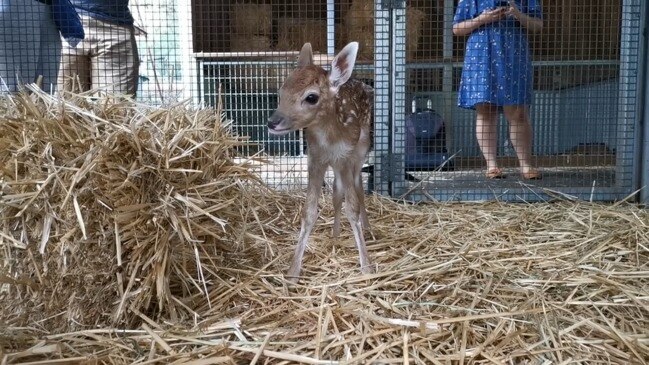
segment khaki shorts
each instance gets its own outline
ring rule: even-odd
[[[135,37],[134,27],[105,22],[81,15],[81,19],[84,27],[85,37],[74,49],[64,44],[62,54],[58,82],[59,90],[72,91],[76,92],[92,90],[99,92],[108,92],[135,96],[138,82],[140,64]]]

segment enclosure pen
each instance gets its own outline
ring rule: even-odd
[[[235,147],[247,142],[231,134],[219,110],[193,110],[183,103],[165,108],[152,108],[114,97],[93,100],[82,94],[59,100],[35,89],[30,93],[0,99],[0,253],[0,364],[116,364],[141,363],[232,364],[358,364],[362,363],[465,364],[647,364],[649,351],[649,212],[631,203],[602,204],[571,200],[563,196],[546,203],[407,203],[376,195],[368,197],[366,204],[374,228],[367,244],[380,273],[361,276],[350,228],[344,224],[341,239],[331,240],[332,210],[328,199],[322,199],[322,214],[305,257],[304,279],[290,287],[282,274],[289,265],[299,221],[302,192],[268,190],[257,177],[253,159],[234,160]]]

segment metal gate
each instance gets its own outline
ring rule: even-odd
[[[258,143],[242,151],[249,155],[262,151],[269,155],[269,164],[260,167],[262,177],[271,185],[281,188],[302,188],[306,182],[306,163],[301,135],[297,134],[282,139],[270,138],[265,131],[265,120],[276,105],[276,91],[293,64],[301,42],[310,40],[324,65],[347,40],[359,40],[362,49],[355,75],[375,87],[375,143],[365,178],[374,191],[395,197],[413,200],[548,200],[554,197],[590,200],[619,200],[634,192],[639,186],[641,168],[640,105],[643,80],[639,77],[642,63],[641,32],[646,23],[645,5],[641,0],[543,1],[544,31],[530,40],[533,57],[534,99],[530,112],[534,131],[533,148],[534,161],[544,177],[540,180],[520,179],[504,119],[500,121],[498,132],[498,161],[507,176],[503,179],[486,179],[483,159],[475,137],[475,112],[457,107],[457,95],[463,64],[465,38],[452,35],[453,16],[458,2],[454,0],[365,0],[325,1],[283,0],[279,2],[223,2],[216,20],[229,24],[228,33],[216,41],[216,46],[194,49],[198,67],[201,102],[212,104],[220,86],[228,114],[239,133]],[[406,121],[415,110],[430,109],[443,120],[445,163],[422,167],[408,166]],[[237,12],[269,15],[257,19],[249,35],[235,29]],[[194,30],[201,20],[194,15]]]
[[[412,1],[377,1],[377,28],[382,18],[386,20],[377,34],[390,27],[390,55],[376,54],[391,60],[390,70],[376,66],[376,80],[381,76],[390,79],[390,109],[394,110],[387,133],[379,133],[388,144],[387,148],[378,152],[391,179],[386,181],[383,174],[379,179],[381,191],[399,197],[411,199],[466,200],[494,199],[536,201],[555,197],[591,200],[621,200],[636,190],[639,178],[639,157],[640,85],[639,75],[641,42],[640,35],[646,21],[642,1],[543,1],[544,27],[542,35],[531,38],[535,84],[531,114],[534,132],[533,152],[535,161],[543,176],[541,180],[528,181],[520,177],[507,135],[507,125],[501,120],[498,133],[498,161],[504,168],[506,179],[486,179],[482,157],[474,136],[475,120],[474,112],[457,107],[457,93],[463,64],[464,40],[451,34],[456,0],[422,2]],[[453,163],[450,170],[433,167],[409,170],[404,163],[406,152],[406,116],[418,109],[433,109],[444,118],[447,153]],[[433,47],[410,47],[414,33],[409,27],[423,27],[422,36],[434,37]],[[421,25],[409,13],[411,7],[423,10],[427,16]],[[377,109],[386,103],[377,99]]]

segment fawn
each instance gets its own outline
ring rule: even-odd
[[[279,106],[269,119],[268,124],[269,134],[281,135],[303,128],[307,143],[308,171],[308,184],[306,202],[302,215],[301,227],[295,252],[287,277],[294,282],[298,280],[301,270],[303,255],[311,232],[318,216],[318,200],[326,171],[330,165],[334,173],[333,195],[334,217],[333,236],[338,237],[340,230],[340,213],[344,195],[346,215],[350,223],[360,258],[361,272],[366,273],[374,272],[368,255],[362,229],[369,229],[369,222],[365,208],[361,169],[372,144],[372,123],[373,89],[359,80],[350,79],[358,50],[358,42],[350,42],[333,59],[330,73],[314,63],[310,42],[303,45],[298,58],[297,68],[290,73],[279,91]]]

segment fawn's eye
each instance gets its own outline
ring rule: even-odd
[[[320,97],[316,94],[312,93],[308,95],[307,95],[305,99],[303,100],[309,104],[314,105],[318,102],[319,98]]]

